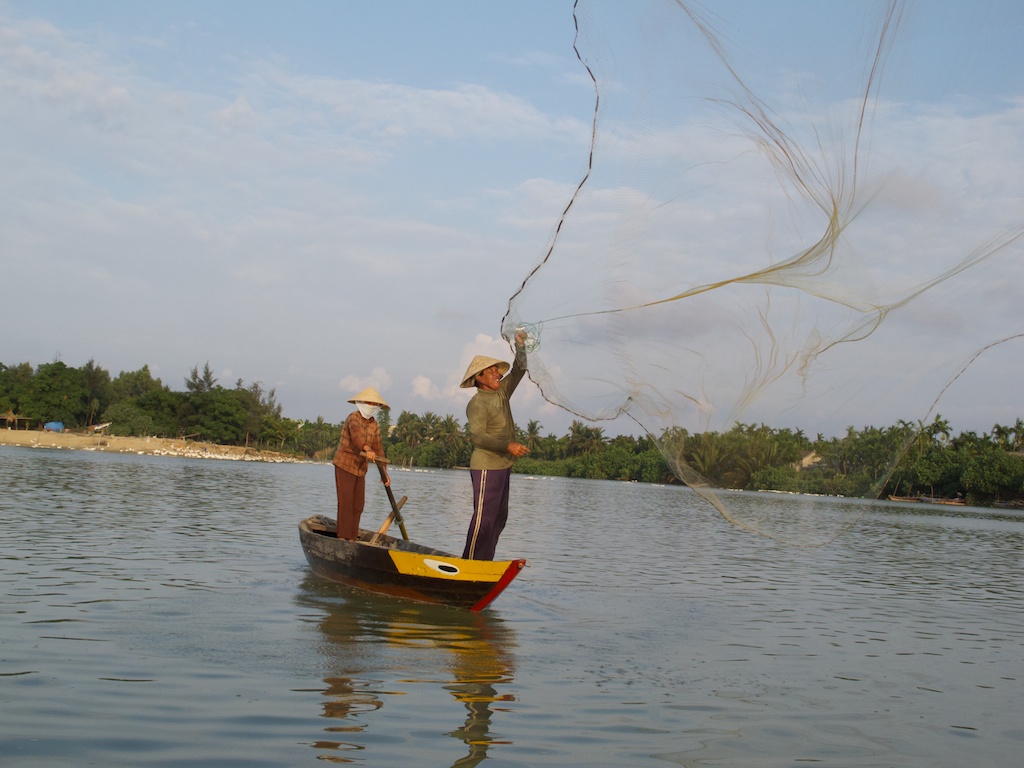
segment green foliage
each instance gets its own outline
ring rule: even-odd
[[[568,435],[567,453],[568,457],[577,457],[598,452],[604,448],[605,440],[602,429],[588,426],[576,419],[570,426],[570,431]]]
[[[185,380],[187,391],[194,394],[199,394],[213,390],[218,381],[214,378],[208,360],[201,375],[198,371],[198,365],[192,368],[190,372],[190,376]]]
[[[42,364],[37,368],[28,391],[23,395],[20,405],[23,414],[39,422],[60,421],[69,429],[88,424],[90,408],[88,400],[88,393],[83,370],[68,367],[63,362],[57,361],[52,363]]]
[[[792,465],[779,465],[759,469],[753,473],[750,480],[750,485],[760,490],[770,490],[799,493],[804,492],[807,485],[804,481],[805,476]]]
[[[173,392],[168,388],[162,387],[157,389],[153,389],[134,399],[135,403],[152,416],[154,428],[154,435],[162,437],[178,437],[184,434],[182,423],[183,414],[186,412],[187,396],[180,392]],[[113,421],[108,418],[103,421]]]
[[[340,442],[341,425],[332,425],[326,422],[322,417],[318,417],[315,422],[310,422],[299,425],[297,429],[298,437],[296,445],[298,453],[309,457],[329,460],[333,455],[335,446]]]
[[[110,421],[109,434],[123,436],[136,436],[157,435],[159,431],[156,427],[152,414],[137,403],[135,399],[127,399],[110,406],[103,414],[104,421]]]
[[[94,424],[99,415],[110,403],[111,395],[111,381],[109,373],[96,365],[92,359],[82,369],[82,383],[85,391],[83,404],[86,411],[86,425]]]
[[[18,415],[26,415],[22,404],[31,388],[34,372],[30,363],[23,363],[10,367],[0,364],[0,412],[6,413],[10,411]]]
[[[639,477],[634,478],[642,482],[653,483],[666,483],[674,480],[670,469],[662,453],[655,448],[643,448],[649,443],[647,439],[637,440],[637,458],[639,466]]]
[[[389,437],[384,441],[385,451],[392,462],[407,466],[450,468],[468,465],[470,455],[469,438],[460,422],[451,414],[441,417],[429,411],[421,416],[404,410],[399,416]]]
[[[115,404],[129,399],[141,397],[155,390],[164,389],[160,381],[152,378],[148,365],[144,365],[140,370],[133,372],[121,372],[110,382],[110,404]]]
[[[949,498],[960,496],[976,503],[1021,501],[1024,497],[1024,421],[1018,418],[1012,426],[995,425],[987,435],[967,431],[954,437],[949,422],[938,415],[930,424],[900,421],[895,427],[849,427],[841,437],[808,439],[802,431],[739,423],[726,432],[690,433],[684,429],[670,429],[658,437],[605,436],[602,429],[576,419],[565,436],[544,435],[541,423],[532,419],[516,436],[532,452],[514,464],[514,471],[525,474],[656,483],[687,482],[750,490],[769,490],[847,496],[914,495]],[[91,360],[79,370],[57,361],[33,368],[29,363],[0,367],[0,411],[33,418],[37,427],[46,421],[63,421],[69,429],[109,421],[111,434],[195,438],[211,442],[287,452],[327,461],[335,451],[342,428],[319,417],[310,423],[284,418],[274,391],[238,380],[232,390],[219,386],[207,361],[201,372],[197,364],[185,380],[185,391],[173,391],[152,376],[148,366],[113,378]],[[386,454],[394,464],[447,468],[468,466],[472,449],[467,427],[451,414],[401,412],[394,421],[387,409],[378,415]]]
[[[975,501],[1000,501],[1020,498],[1024,489],[1024,458],[1018,454],[1012,454],[1001,448],[995,442],[977,446],[975,450],[959,449],[962,461],[962,483],[968,497]]]
[[[187,434],[201,440],[220,444],[233,445],[243,445],[249,414],[237,393],[220,387],[211,389],[191,392],[187,402],[188,414],[184,421]]]

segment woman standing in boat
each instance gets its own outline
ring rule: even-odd
[[[365,477],[370,464],[379,458],[384,459],[384,454],[379,427],[374,417],[380,409],[389,407],[373,387],[368,387],[349,400],[357,406],[357,410],[351,413],[343,424],[338,447],[333,459],[338,503],[337,528],[337,537],[352,540],[358,538],[360,518],[364,507],[365,487]],[[390,486],[390,479],[386,471],[382,473],[384,486]]]
[[[508,363],[478,354],[472,361],[463,377],[461,388],[476,387],[477,391],[467,406],[468,427],[474,447],[470,463],[474,510],[467,535],[463,557],[469,559],[493,560],[498,540],[507,521],[511,467],[515,459],[526,455],[530,449],[515,440],[515,428],[509,400],[527,370],[527,360],[525,346],[526,333],[518,330],[515,334],[516,355],[510,373]]]

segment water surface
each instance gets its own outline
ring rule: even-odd
[[[331,512],[334,492],[330,466],[248,463],[2,447],[0,457],[0,760],[4,766],[312,766],[327,762],[374,766],[562,766],[1007,766],[1017,764],[1023,744],[1021,681],[1024,671],[1024,517],[1007,511],[735,494],[728,503],[762,506],[770,515],[798,503],[820,505],[821,514],[855,514],[856,525],[827,547],[799,548],[733,528],[686,488],[513,476],[511,521],[499,545],[499,556],[524,556],[532,563],[487,612],[477,614],[367,596],[310,576],[298,543],[296,524],[305,515]],[[471,505],[465,472],[393,472],[394,490],[410,499],[403,511],[414,540],[460,552]],[[386,495],[370,483],[364,523],[376,526],[388,511]]]

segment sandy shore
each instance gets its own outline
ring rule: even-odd
[[[123,437],[104,435],[88,435],[68,432],[60,433],[31,430],[0,429],[0,445],[9,445],[33,448],[62,449],[72,449],[194,458],[278,462],[296,462],[301,460],[287,455],[269,451],[260,451],[234,446],[225,446],[175,439],[167,439],[151,437]]]

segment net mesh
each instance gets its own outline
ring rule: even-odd
[[[854,521],[832,514],[826,519],[794,501],[773,518],[729,504],[713,490],[724,482],[711,477],[715,459],[700,452],[703,435],[748,422],[834,433],[848,426],[930,420],[969,367],[997,348],[1019,354],[1024,318],[1008,285],[1020,280],[1022,174],[995,173],[999,162],[1019,162],[1020,93],[977,96],[947,89],[918,64],[909,41],[925,44],[935,30],[900,2],[858,4],[855,19],[837,20],[833,4],[786,4],[795,13],[821,15],[791,20],[793,30],[814,30],[813,36],[795,36],[784,46],[750,33],[760,4],[728,4],[734,15],[714,14],[698,4],[666,0],[639,4],[578,0],[575,51],[596,92],[587,172],[570,195],[547,250],[509,301],[501,332],[510,341],[518,327],[527,329],[530,373],[546,400],[582,419],[642,430],[654,438],[673,471],[735,525],[799,544],[828,542]],[[967,68],[999,15],[977,13],[975,29],[958,28],[944,56]],[[891,470],[907,446],[892,445],[887,465]],[[1016,53],[989,48],[990,60]],[[909,97],[926,93],[927,104]]]

